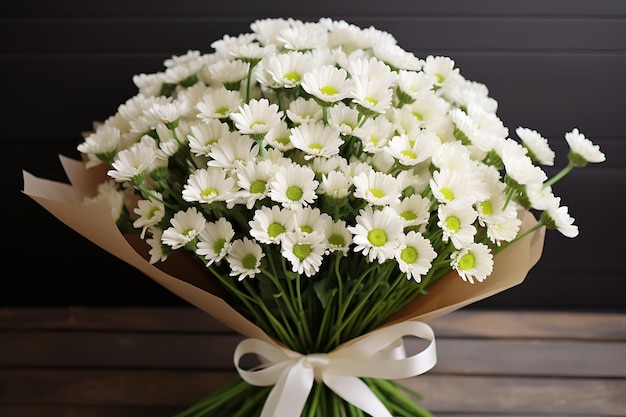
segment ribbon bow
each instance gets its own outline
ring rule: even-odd
[[[359,377],[369,377],[385,379],[398,379],[416,376],[428,371],[437,363],[434,332],[427,324],[417,321],[406,321],[393,325],[378,329],[340,346],[326,354],[319,353],[304,355],[276,344],[253,338],[242,340],[234,351],[234,364],[241,378],[253,386],[267,386],[274,385],[265,403],[260,417],[296,417],[300,416],[313,385],[314,381],[321,381],[343,399],[374,417],[391,417],[390,413],[378,398]],[[427,347],[408,358],[404,352],[403,336],[413,336],[430,341]],[[266,361],[263,366],[250,370],[245,370],[240,367],[240,359],[247,354],[255,354]]]

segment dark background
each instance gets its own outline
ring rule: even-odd
[[[2,281],[0,287],[0,306],[119,305],[182,305],[187,304],[147,278],[70,230],[23,193],[22,169],[40,177],[64,181],[57,154],[78,158],[76,145],[82,141],[81,132],[90,130],[92,121],[104,119],[115,112],[118,106],[136,93],[131,76],[163,70],[163,60],[193,49],[211,53],[210,43],[224,36],[250,32],[249,25],[258,18],[283,17],[317,21],[321,17],[340,19],[364,27],[372,25],[393,34],[403,48],[419,56],[444,55],[452,57],[466,78],[486,84],[499,105],[498,114],[513,135],[517,125],[536,129],[546,137],[559,156],[557,167],[564,167],[567,147],[563,134],[576,126],[606,153],[607,162],[575,171],[554,187],[581,230],[578,239],[567,239],[556,232],[548,233],[543,257],[523,284],[478,303],[471,307],[504,308],[626,309],[626,272],[623,243],[626,227],[622,216],[626,183],[626,111],[626,2],[619,0],[443,1],[387,0],[380,2],[318,0],[314,2],[181,0],[170,2],[140,0],[78,1],[5,0],[0,11],[0,79],[3,105],[0,118],[3,239]]]

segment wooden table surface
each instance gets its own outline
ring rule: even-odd
[[[73,307],[69,308],[0,308],[0,417],[171,417],[236,376],[232,362],[233,350],[241,338],[196,308],[94,308]],[[437,339],[438,363],[429,373],[403,381],[426,397],[421,404],[438,416],[470,417],[485,416],[574,416],[579,417],[626,416],[626,313],[480,310],[464,309],[432,321]]]

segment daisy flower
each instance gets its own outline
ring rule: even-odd
[[[268,99],[263,98],[259,100],[254,99],[247,103],[239,107],[238,111],[230,114],[230,118],[232,119],[240,133],[250,135],[256,139],[263,138],[270,129],[280,123],[283,112],[279,108],[277,104],[271,104]]]
[[[230,56],[238,60],[248,63],[252,66],[254,66],[264,58],[275,53],[276,49],[276,45],[270,44],[264,46],[257,43],[250,42],[248,43],[237,45],[231,48],[228,52]]]
[[[355,187],[354,196],[358,198],[362,198],[370,204],[382,206],[395,203],[399,201],[401,195],[401,191],[396,178],[391,175],[371,170],[367,173],[362,173],[354,177],[353,182]]]
[[[206,220],[203,214],[198,211],[195,207],[190,207],[185,211],[180,211],[176,212],[170,222],[172,226],[162,232],[163,234],[161,239],[163,244],[170,246],[173,249],[178,249],[193,241],[204,228],[206,224]]]
[[[121,140],[121,132],[119,128],[106,124],[102,124],[97,127],[94,133],[89,134],[82,143],[77,146],[78,151],[87,155],[89,157],[85,168],[90,168],[105,162],[109,162],[113,160],[117,152],[118,146]]]
[[[321,183],[318,189],[318,193],[334,199],[339,199],[347,197],[352,183],[352,178],[344,173],[339,171],[331,171],[326,174],[323,174]]]
[[[477,233],[477,229],[473,224],[477,217],[477,213],[474,209],[460,206],[456,207],[442,204],[438,207],[438,220],[437,225],[443,232],[442,238],[444,242],[451,241],[453,245],[457,250],[467,246],[474,241],[474,237]]]
[[[279,203],[286,208],[293,209],[298,209],[313,203],[317,199],[316,190],[319,184],[315,178],[315,174],[313,170],[308,167],[294,164],[279,168],[269,183],[270,191],[270,198],[274,201]]]
[[[324,27],[314,22],[294,22],[294,24],[282,29],[276,39],[286,50],[303,51],[318,49],[326,46],[328,33]]]
[[[427,92],[431,91],[434,85],[434,78],[423,72],[419,72],[402,70],[398,72],[397,89],[396,91],[399,98],[403,103],[410,103],[418,99]]]
[[[356,218],[356,225],[346,227],[353,234],[354,252],[360,252],[367,257],[369,262],[377,261],[381,264],[388,259],[394,258],[399,240],[403,233],[403,221],[392,208],[386,207],[381,210],[375,210],[368,204],[359,214]]]
[[[88,204],[100,201],[105,201],[110,209],[112,218],[117,222],[120,218],[125,210],[125,198],[124,193],[116,182],[112,180],[108,180],[99,184],[97,188],[97,196],[90,198],[86,198],[83,200],[83,204]]]
[[[318,103],[323,106],[327,106],[340,101],[348,97],[352,88],[353,81],[348,78],[348,74],[345,69],[336,67],[332,65],[324,65],[315,68],[304,74],[301,86],[305,91],[317,99]]]
[[[237,132],[231,132],[229,126],[225,123],[221,122],[217,119],[211,119],[204,123],[195,123],[190,126],[190,133],[187,137],[190,149],[196,156],[209,156],[213,146],[221,140],[230,137],[239,138],[241,135]]]
[[[235,91],[239,89],[243,80],[248,76],[249,68],[249,63],[238,60],[222,60],[210,65],[207,69],[211,78],[215,82],[220,83],[224,89]]]
[[[423,72],[434,79],[436,88],[451,87],[458,83],[460,78],[459,69],[455,67],[455,63],[451,58],[442,56],[434,56],[430,55],[426,57],[423,67]]]
[[[285,152],[295,148],[290,138],[291,131],[287,123],[281,121],[281,122],[271,128],[267,133],[264,138],[266,143],[278,151]]]
[[[404,227],[419,226],[425,227],[429,221],[431,202],[429,199],[418,194],[413,194],[392,205],[392,207],[404,221]]]
[[[269,188],[268,183],[273,173],[273,163],[269,159],[257,162],[252,161],[245,164],[238,164],[235,170],[235,175],[237,179],[237,184],[240,188],[235,197],[237,201],[245,202],[247,208],[251,209],[257,201],[261,200],[269,196]]]
[[[347,106],[344,102],[339,102],[328,109],[328,124],[333,127],[343,135],[349,136],[353,134],[354,131],[357,127],[359,122],[359,114],[358,109]]]
[[[292,51],[284,54],[270,56],[262,61],[262,67],[258,77],[261,83],[275,89],[282,88],[293,88],[299,86],[305,73],[314,66],[314,61],[312,55],[304,53]]]
[[[155,150],[140,143],[128,149],[122,151],[118,153],[115,160],[111,165],[113,169],[109,170],[106,174],[118,182],[124,182],[128,181],[133,182],[142,183],[146,172],[150,170],[156,158]]]
[[[401,70],[409,70],[418,71],[423,67],[423,62],[412,53],[403,49],[398,44],[387,42],[383,42],[381,43],[374,43],[372,47],[373,53],[376,57],[394,69]]]
[[[328,158],[339,153],[339,148],[345,142],[340,137],[340,132],[331,126],[321,122],[307,123],[295,127],[291,129],[290,139],[295,148],[302,150],[305,154],[305,160],[309,160],[315,157],[319,156]]]
[[[541,223],[545,225],[547,229],[557,230],[566,237],[572,238],[576,237],[579,233],[578,227],[574,223],[575,219],[569,215],[567,206],[560,206],[561,198],[559,197],[554,197],[549,201],[545,211],[542,212],[540,218]]]
[[[323,115],[323,108],[313,99],[306,99],[303,97],[299,97],[290,103],[288,108],[286,111],[287,117],[296,125],[305,123],[321,121]]]
[[[140,236],[143,240],[148,227],[156,225],[165,217],[165,211],[161,193],[157,191],[152,191],[152,195],[150,199],[140,200],[137,202],[137,206],[133,211],[138,217],[133,223],[133,227],[142,229]]]
[[[217,167],[227,169],[234,169],[237,163],[244,163],[248,161],[252,161],[258,154],[259,145],[248,136],[236,134],[238,135],[230,135],[219,140],[211,149],[209,153],[210,160],[207,162],[207,166]]]
[[[207,266],[217,262],[218,263],[226,256],[232,245],[232,240],[235,234],[232,225],[227,219],[222,217],[215,222],[208,222],[205,227],[198,236],[198,241],[196,250],[196,254],[204,257],[207,261]]]
[[[440,203],[460,207],[465,207],[473,205],[477,201],[480,196],[484,195],[483,191],[472,186],[472,182],[467,180],[469,176],[468,171],[458,170],[453,170],[448,168],[444,168],[434,172],[430,184],[433,195]]]
[[[432,133],[419,130],[418,133],[409,135],[405,134],[396,135],[390,140],[385,150],[398,161],[401,165],[408,166],[414,166],[432,157],[440,144],[438,138]]]
[[[409,231],[406,235],[402,235],[395,253],[395,258],[398,264],[400,271],[406,274],[407,279],[412,279],[419,283],[422,276],[426,275],[432,266],[432,261],[438,256],[433,248],[431,242],[420,233],[413,231]]]
[[[155,226],[151,226],[148,228],[149,236],[145,239],[146,243],[150,246],[149,253],[150,257],[149,262],[150,264],[154,264],[158,262],[162,262],[166,261],[170,252],[169,247],[163,245],[161,240],[162,238],[163,230]]]
[[[292,265],[292,271],[300,274],[304,274],[308,277],[315,275],[319,270],[323,260],[323,256],[326,250],[325,239],[323,235],[316,232],[310,233],[288,232],[282,240],[281,245],[281,253]]]
[[[286,232],[291,232],[295,230],[295,218],[293,213],[276,205],[271,207],[264,206],[254,212],[252,219],[249,223],[250,229],[250,235],[260,242],[267,244],[278,244]]]
[[[487,245],[480,243],[471,243],[471,244],[451,254],[451,266],[463,280],[474,284],[474,280],[481,282],[485,280],[491,273],[493,269],[493,256]]]
[[[230,117],[230,114],[237,110],[243,102],[243,100],[239,91],[232,91],[220,86],[218,87],[209,89],[196,104],[195,107],[198,111],[197,117],[207,123],[213,119],[226,119]]]
[[[572,131],[565,134],[565,138],[570,148],[568,155],[569,161],[576,166],[584,166],[588,163],[597,163],[605,161],[605,156],[603,152],[601,152],[598,145],[594,145],[592,141],[587,138],[575,128]]]
[[[369,153],[377,153],[384,149],[390,138],[394,135],[395,127],[393,123],[383,115],[372,118],[368,118],[364,124],[354,129],[353,135],[359,138],[362,142],[363,150]]]
[[[544,165],[552,166],[554,165],[555,153],[549,146],[547,139],[545,138],[539,133],[537,131],[522,127],[517,127],[516,132],[517,136],[522,140],[523,145],[528,151],[528,155],[532,160]]]
[[[295,213],[295,230],[301,232],[299,233],[307,234],[315,232],[319,233],[326,229],[328,223],[332,222],[332,218],[327,213],[321,212],[319,208],[305,207]]]
[[[246,278],[253,278],[261,272],[261,260],[265,255],[260,245],[252,240],[245,237],[243,239],[235,240],[229,249],[226,258],[230,267],[230,271],[229,275],[235,277],[240,281],[244,280]]]
[[[231,177],[226,175],[226,171],[220,168],[209,167],[205,169],[199,169],[190,175],[186,183],[183,188],[182,197],[185,201],[192,202],[198,202],[204,204],[209,204],[216,201],[224,201],[230,198],[236,190],[235,185],[235,180]]]
[[[352,78],[354,86],[351,92],[351,96],[354,102],[361,113],[370,116],[385,113],[391,106],[393,91],[388,84],[376,79],[368,79],[363,76]]]
[[[348,229],[346,222],[342,220],[332,221],[327,223],[324,235],[326,238],[326,246],[330,252],[342,252],[343,256],[347,256],[352,242],[352,235]]]

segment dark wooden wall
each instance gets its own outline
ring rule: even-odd
[[[211,41],[249,31],[250,22],[263,17],[290,17],[312,21],[324,16],[392,32],[402,47],[424,57],[429,54],[452,56],[465,77],[486,84],[499,104],[499,115],[512,132],[518,125],[536,129],[546,136],[564,164],[566,146],[563,133],[577,127],[600,146],[607,156],[607,162],[579,170],[554,187],[580,227],[580,236],[573,240],[549,233],[543,257],[522,285],[474,305],[480,307],[604,309],[626,309],[626,269],[622,244],[626,231],[622,208],[626,186],[626,3],[622,0],[432,1],[387,0],[380,2],[322,0],[306,2],[265,1],[133,0],[83,1],[7,0],[0,9],[0,81],[3,105],[0,118],[3,238],[3,266],[0,305],[164,305],[185,303],[64,226],[22,193],[22,169],[40,177],[63,180],[57,154],[77,157],[76,146],[93,120],[102,120],[116,111],[117,106],[136,93],[131,76],[162,70],[163,59],[194,49],[209,53]]]

